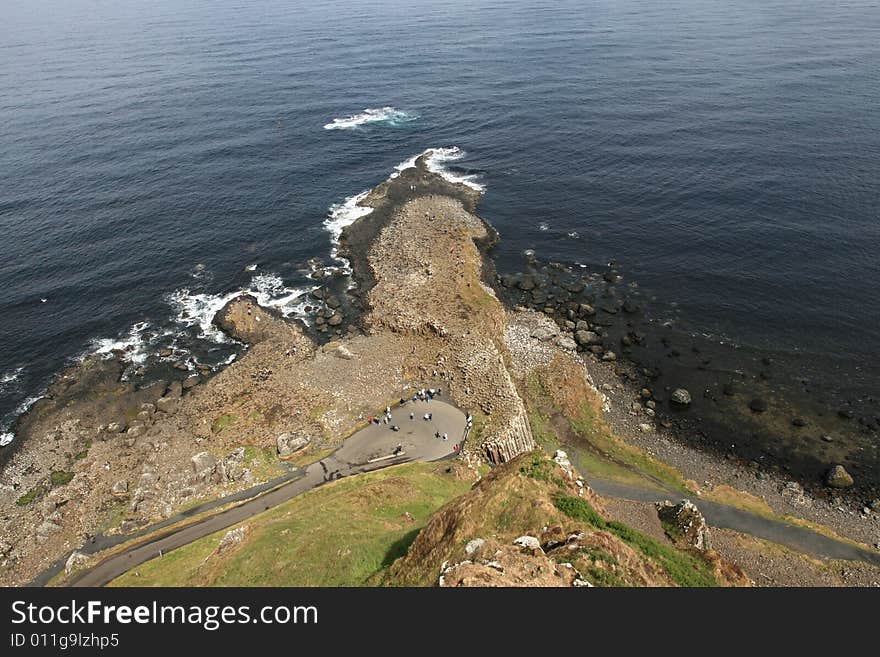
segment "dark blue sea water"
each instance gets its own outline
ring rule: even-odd
[[[614,259],[628,278],[656,297],[657,309],[689,329],[742,344],[790,353],[831,355],[827,385],[857,382],[866,393],[875,384],[880,335],[880,8],[877,1],[823,2],[808,0],[363,0],[300,2],[285,0],[4,0],[0,13],[0,410],[5,422],[70,359],[121,340],[162,345],[202,337],[217,341],[206,320],[222,295],[250,285],[288,312],[297,311],[291,293],[307,283],[309,257],[328,257],[331,237],[323,225],[331,206],[384,180],[397,164],[429,147],[457,146],[467,154],[448,169],[474,175],[488,189],[480,210],[503,236],[496,253],[501,270],[517,268],[522,250],[532,248],[541,257],[595,265]],[[383,120],[328,131],[324,124],[386,105],[399,109]],[[215,362],[229,355],[226,346],[216,343]]]

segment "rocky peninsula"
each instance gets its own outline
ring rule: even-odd
[[[662,395],[633,389],[612,351],[603,346],[592,304],[574,298],[538,309],[503,302],[495,288],[513,287],[535,299],[534,283],[524,280],[499,282],[486,253],[498,236],[476,212],[480,192],[431,172],[423,156],[358,202],[372,211],[342,231],[340,255],[351,261],[352,283],[332,292],[322,287],[312,295],[321,320],[310,326],[284,319],[245,296],[234,299],[215,318],[216,325],[248,347],[239,359],[215,374],[143,383],[123,380],[120,359],[92,357],[64,372],[17,426],[17,446],[0,473],[0,584],[21,586],[98,535],[132,535],[203,503],[280,477],[329,453],[383,409],[423,388],[433,388],[473,419],[459,459],[475,472],[484,464],[525,463],[534,450],[568,450],[583,480],[562,455],[555,463],[566,472],[565,493],[583,496],[607,518],[618,518],[673,545],[668,522],[661,522],[652,501],[601,493],[623,485],[661,497],[708,499],[746,513],[812,530],[857,551],[848,566],[766,543],[742,530],[713,527],[715,552],[708,562],[724,583],[864,584],[880,580],[869,553],[880,539],[876,508],[855,513],[836,499],[816,500],[785,476],[765,475],[677,440],[654,416]],[[425,555],[456,555],[455,568],[446,563],[446,580],[485,582],[492,578],[491,558],[475,567],[449,543],[441,529],[483,498],[496,499],[510,475],[507,468],[430,523],[395,571],[402,581],[428,583],[414,565]],[[640,562],[619,539],[603,538],[628,564],[625,583],[670,583],[668,575]],[[569,296],[583,292],[582,282],[570,281]],[[548,505],[556,493],[544,491],[541,504]],[[598,545],[581,536],[581,548]],[[502,582],[529,584],[528,577]],[[563,519],[557,508],[547,518]],[[541,535],[544,546],[557,538]]]

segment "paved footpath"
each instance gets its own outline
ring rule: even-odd
[[[431,401],[411,401],[391,409],[392,418],[389,423],[376,424],[368,425],[351,436],[332,454],[306,468],[304,475],[258,495],[236,506],[166,533],[160,533],[111,556],[72,578],[71,586],[103,586],[138,565],[208,535],[244,521],[329,481],[398,464],[415,461],[435,461],[454,455],[454,446],[464,438],[466,420],[464,414],[452,405],[436,399]],[[437,432],[449,434],[447,440],[435,437]],[[423,419],[427,412],[432,414],[432,420]],[[224,504],[224,499],[216,500],[218,506]],[[399,445],[402,452],[394,455]],[[399,431],[391,430],[396,425]]]

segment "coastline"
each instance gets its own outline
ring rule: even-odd
[[[425,154],[362,199],[373,210],[342,230],[339,254],[350,260],[355,285],[335,294],[354,297],[349,316],[316,297],[320,309],[340,318],[325,330],[311,331],[239,294],[213,319],[230,337],[248,345],[240,360],[186,387],[183,381],[159,380],[144,388],[121,380],[122,363],[113,357],[92,371],[91,359],[58,377],[57,391],[23,420],[21,450],[33,459],[17,468],[18,486],[8,486],[9,471],[3,469],[4,499],[3,564],[13,553],[15,570],[4,571],[4,581],[29,581],[37,570],[100,531],[130,533],[192,505],[276,476],[282,435],[308,436],[304,456],[334,447],[379,408],[428,384],[440,388],[458,406],[476,415],[476,427],[465,449],[467,457],[499,464],[536,447],[523,399],[523,382],[513,375],[522,362],[514,357],[503,327],[515,324],[531,311],[504,305],[489,283],[497,281],[489,252],[498,235],[476,212],[480,191],[445,180],[428,168]],[[548,343],[531,335],[528,348],[545,348],[581,369],[598,394],[610,393],[606,416],[617,432],[697,482],[697,490],[732,484],[783,512],[822,522],[851,539],[872,545],[878,515],[869,513],[869,523],[819,502],[786,507],[785,479],[757,478],[754,472],[675,440],[667,432],[642,429],[646,413],[633,411],[632,398],[641,392],[619,374],[620,361],[590,357],[560,328]],[[34,490],[35,498],[15,508],[12,495],[28,496]],[[345,286],[344,277],[333,277],[333,285]]]

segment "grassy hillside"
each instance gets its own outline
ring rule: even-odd
[[[595,586],[704,586],[748,584],[744,574],[722,561],[716,553],[681,548],[647,536],[624,524],[607,518],[600,501],[588,488],[580,488],[563,469],[539,452],[532,452],[494,469],[468,492],[447,505],[434,515],[404,556],[382,575],[382,583],[389,585],[430,585],[436,583],[443,564],[462,564],[468,575],[455,581],[464,585],[558,585],[553,578],[536,574],[553,564],[573,566],[583,580]],[[537,538],[543,549],[538,553],[514,547],[514,541],[523,534]],[[475,539],[482,539],[490,546],[489,555],[482,561],[464,548]],[[522,574],[536,573],[534,582]],[[510,564],[499,569],[499,562]]]
[[[116,579],[110,586],[359,586],[365,584],[403,554],[433,512],[447,502],[468,490],[472,482],[462,474],[461,467],[442,464],[409,464],[340,480],[316,489],[247,521],[243,541],[219,554],[217,548],[228,529],[206,537],[144,564]]]

